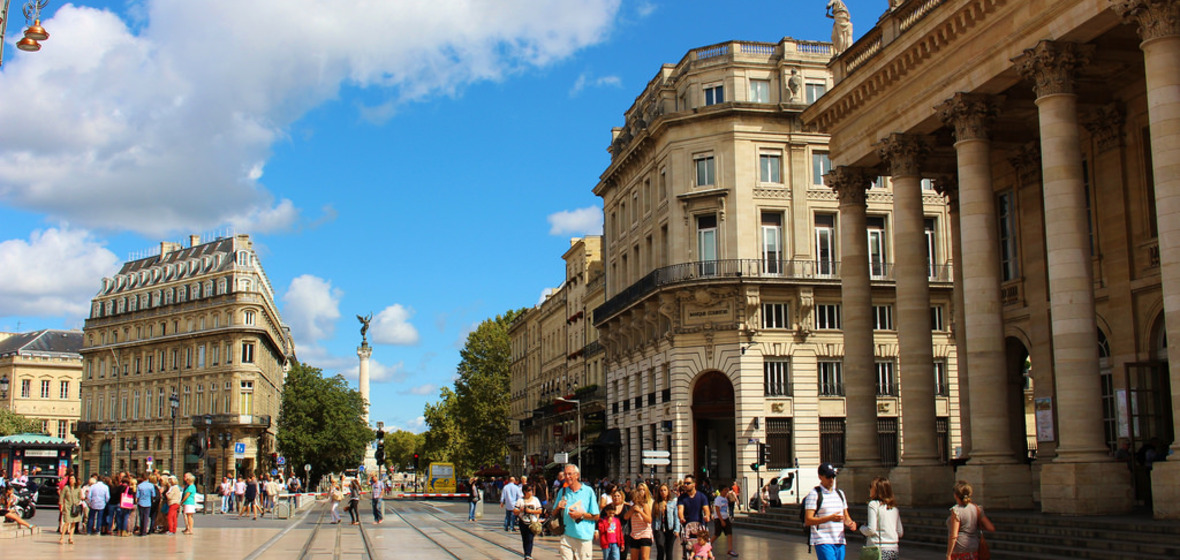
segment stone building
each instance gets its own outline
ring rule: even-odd
[[[273,289],[246,234],[204,242],[192,235],[189,247],[164,241],[156,255],[126,262],[114,277],[104,279],[84,326],[82,408],[77,434],[82,443],[81,474],[143,470],[150,456],[156,468],[216,477],[237,468],[241,473],[272,468],[276,427],[285,373],[294,356],[293,341],[277,310]],[[203,465],[200,452],[207,432],[211,443]],[[234,443],[245,443],[244,457],[235,460]]]
[[[873,188],[858,194],[831,189],[823,181],[830,168],[826,136],[805,129],[800,114],[830,87],[831,44],[784,39],[778,43],[731,42],[691,50],[679,63],[664,65],[625,113],[625,126],[614,129],[610,163],[593,191],[604,200],[606,302],[593,313],[606,352],[608,427],[619,428],[622,444],[610,470],[617,477],[703,475],[753,486],[759,477],[798,465],[802,484],[810,484],[820,461],[852,466],[889,467],[908,454],[921,453],[936,465],[948,462],[960,447],[959,426],[947,206],[929,181],[918,189],[914,212],[899,217],[894,206],[895,190],[887,179],[873,177]],[[641,462],[643,450],[669,451],[672,464],[654,470]],[[853,202],[868,208],[856,224],[837,218]],[[921,294],[903,291],[903,272],[921,280]],[[842,486],[852,496],[868,483],[851,485],[842,475]],[[918,220],[917,231],[899,225],[910,218]],[[921,355],[902,343],[908,335]],[[760,445],[769,445],[764,463]]]
[[[80,406],[79,396],[82,367],[82,332],[76,331],[47,329],[28,333],[0,333],[0,386],[6,389],[0,392],[0,407],[41,422],[41,433],[74,442],[73,430],[79,418]]]
[[[1135,449],[1152,442],[1177,450],[1175,405],[1180,382],[1180,345],[1165,342],[1180,339],[1180,212],[1180,3],[1175,0],[1063,0],[1031,3],[1000,0],[898,1],[850,48],[831,61],[835,87],[803,113],[806,126],[829,134],[835,188],[848,197],[867,191],[870,175],[891,174],[899,223],[911,245],[921,240],[922,179],[935,178],[951,205],[953,252],[962,266],[956,268],[958,344],[963,350],[967,463],[955,475],[973,482],[982,502],[1000,508],[1039,508],[1046,513],[1117,514],[1150,501],[1157,517],[1180,517],[1180,464],[1159,461],[1151,472],[1134,460],[1115,458],[1121,439]],[[1023,436],[1028,430],[1019,392],[1028,383],[1033,391],[1038,452],[1035,464],[1025,465]],[[925,481],[938,481],[945,503],[945,475],[922,456],[900,462],[909,477],[926,469]],[[863,219],[864,205],[847,205],[841,223]],[[919,296],[920,275],[910,273],[912,296]],[[899,254],[898,292],[904,288]],[[916,267],[922,256],[910,254],[910,266]]]
[[[605,392],[602,348],[598,338],[598,332],[588,320],[592,310],[603,302],[602,236],[574,238],[563,258],[565,262],[565,281],[538,305],[522,314],[509,329],[512,345],[511,390],[512,433],[510,437],[511,471],[517,474],[528,474],[554,467],[553,456],[559,452],[569,453],[570,461],[580,464],[587,476],[605,476],[609,453],[617,439],[605,433]],[[582,418],[580,424],[577,415],[580,409]]]

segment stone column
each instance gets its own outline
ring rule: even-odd
[[[903,450],[899,466],[891,471],[890,477],[897,490],[899,502],[906,506],[933,505],[945,500],[945,489],[954,479],[950,467],[940,464],[937,444],[932,339],[930,324],[930,303],[920,166],[929,149],[924,137],[894,133],[878,145],[878,153],[889,166],[893,184],[893,223],[894,275],[896,286],[895,324],[898,332]]]
[[[953,279],[952,313],[950,318],[956,346],[956,371],[959,408],[959,423],[964,456],[969,456],[972,448],[971,429],[971,410],[969,401],[970,389],[969,374],[970,370],[966,344],[967,336],[964,299],[963,254],[959,197],[958,175],[944,174],[936,178],[934,184],[935,190],[946,197],[949,211],[950,233],[949,241],[952,253]]]
[[[885,469],[881,466],[877,438],[877,421],[871,292],[866,229],[866,193],[875,174],[868,169],[840,166],[825,176],[826,182],[839,196],[839,227],[841,239],[841,301],[844,350],[843,367],[846,409],[846,445],[845,470],[840,477],[840,484],[851,500],[858,501],[867,497],[868,485],[873,477],[885,474]]]
[[[1125,20],[1138,26],[1144,58],[1156,200],[1161,277],[1166,328],[1169,341],[1180,340],[1180,220],[1176,219],[1180,212],[1180,75],[1176,70],[1180,65],[1180,0],[1112,0],[1113,7]],[[1180,462],[1155,463],[1152,473],[1152,487],[1155,516],[1161,518],[1180,518]],[[1168,348],[1173,409],[1180,403],[1180,344],[1172,343]],[[1180,414],[1174,414],[1174,433],[1180,433]],[[1180,440],[1173,442],[1172,449],[1180,453]]]
[[[365,341],[361,346],[357,348],[357,354],[359,359],[358,380],[358,387],[365,404],[364,413],[363,417],[366,425],[369,425],[370,396],[369,387],[369,363],[372,353],[372,348]],[[376,472],[377,466],[375,458],[375,451],[372,445],[367,445],[365,455],[364,464],[366,472]]]
[[[957,192],[959,231],[956,256],[962,277],[962,319],[964,353],[970,368],[970,389],[960,386],[960,399],[969,403],[971,432],[970,463],[959,470],[958,477],[973,482],[980,501],[1001,509],[1023,509],[1032,507],[1031,476],[1027,467],[1019,464],[1009,442],[1010,418],[1001,297],[1000,256],[992,172],[989,126],[998,111],[999,99],[982,95],[959,93],[936,108],[941,118],[954,132],[958,174]],[[973,258],[963,259],[962,252],[970,253]]]
[[[1075,69],[1087,63],[1094,47],[1062,42],[1043,41],[1014,60],[1019,72],[1034,83],[1037,99],[1042,156],[1045,226],[1054,361],[1056,376],[1057,457],[1042,469],[1042,506],[1045,513],[1102,514],[1130,511],[1131,502],[1129,474],[1123,465],[1111,463],[1105,447],[1101,413],[1101,391],[1097,351],[1097,333],[1080,138],[1074,79]]]

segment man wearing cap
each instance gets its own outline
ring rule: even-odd
[[[856,531],[857,524],[852,521],[844,493],[836,489],[835,481],[838,471],[831,463],[824,463],[819,466],[818,472],[821,483],[807,495],[804,501],[805,525],[811,527],[810,544],[814,546],[818,560],[844,560],[846,542],[844,532],[845,526],[851,531]]]

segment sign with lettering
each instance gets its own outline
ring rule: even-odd
[[[684,323],[687,325],[701,325],[713,323],[732,323],[735,319],[734,310],[732,301],[720,301],[707,306],[703,306],[690,303],[685,303],[683,311]]]

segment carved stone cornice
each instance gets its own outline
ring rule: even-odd
[[[1096,140],[1099,150],[1106,151],[1121,147],[1124,140],[1124,130],[1125,118],[1122,107],[1116,103],[1112,103],[1094,110],[1084,124],[1086,128]]]
[[[893,178],[902,177],[920,177],[922,161],[929,152],[929,144],[923,136],[894,133],[877,144],[878,155],[889,164],[890,174]]]
[[[866,193],[876,176],[868,168],[844,166],[838,166],[824,176],[825,183],[836,193],[841,205],[852,204],[864,206]]]
[[[935,108],[941,118],[942,122],[953,129],[956,140],[961,141],[978,139],[983,140],[988,140],[990,123],[997,116],[1002,98],[996,96],[959,92]]]
[[[1023,78],[1032,82],[1038,98],[1059,94],[1075,94],[1075,75],[1078,68],[1088,64],[1095,50],[1094,46],[1067,42],[1045,41],[1040,42],[1033,48],[1024,50],[1024,54],[1013,59],[1017,70]]]
[[[1140,37],[1145,42],[1149,40],[1180,35],[1180,0],[1111,0],[1112,8],[1125,22],[1135,24]]]
[[[940,174],[934,177],[933,184],[935,191],[946,198],[951,212],[957,212],[959,209],[959,191],[957,174]]]

